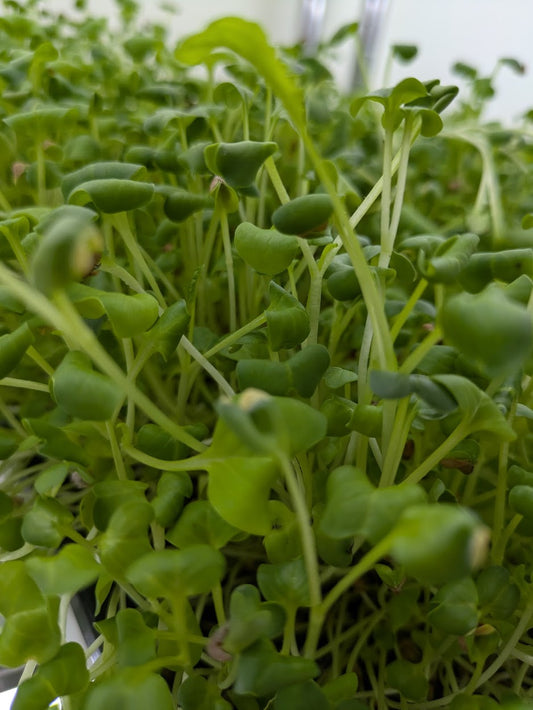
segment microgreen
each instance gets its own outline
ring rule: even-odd
[[[58,696],[67,710],[101,710],[112,707],[200,710],[339,710],[530,707],[533,612],[533,497],[532,156],[530,124],[506,129],[480,120],[495,80],[460,62],[454,67],[472,91],[456,102],[457,87],[411,77],[386,88],[342,96],[325,65],[332,47],[358,32],[355,24],[343,28],[310,59],[299,46],[274,50],[259,26],[236,17],[221,19],[170,49],[162,26],[136,27],[136,3],[119,0],[121,30],[88,16],[80,0],[78,19],[57,18],[31,3],[8,2],[0,24],[0,513],[0,664],[23,668],[13,710],[44,709]],[[94,639],[86,650],[65,636],[68,605],[79,594],[89,600]],[[417,47],[397,44],[388,61],[410,61]],[[519,62],[504,57],[495,69],[524,70]]]

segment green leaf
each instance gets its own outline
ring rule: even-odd
[[[214,508],[230,525],[250,534],[263,535],[271,530],[270,514],[266,505],[270,495],[270,490],[278,476],[277,466],[270,458],[262,457],[252,458],[246,455],[208,459],[205,467],[209,474],[208,497]],[[238,439],[232,435],[233,441],[239,446]]]
[[[424,664],[418,664],[412,663],[404,659],[398,659],[387,665],[386,670],[387,683],[399,691],[408,700],[421,702],[426,698],[429,690],[429,683],[424,672]]]
[[[453,699],[450,705],[450,710],[496,710],[503,706],[496,702],[493,698],[476,694],[470,695],[459,693]]]
[[[125,162],[101,161],[103,162],[92,163],[64,176],[61,186],[64,199],[67,200],[71,192],[80,185],[86,182],[95,180],[110,179],[130,180],[141,177],[147,172],[143,165]]]
[[[348,700],[353,699],[357,691],[359,682],[357,674],[353,672],[348,672],[327,682],[322,689],[332,707],[337,708],[338,704]]]
[[[77,110],[71,107],[51,106],[42,106],[26,112],[17,112],[16,114],[3,118],[3,121],[20,136],[29,135],[33,140],[36,134],[44,137],[46,135],[53,135],[65,128],[66,124],[71,122],[76,118]]]
[[[215,201],[215,206],[220,212],[224,212],[228,214],[234,213],[238,211],[240,202],[237,192],[220,178],[216,177],[213,181],[213,186],[211,189],[211,193]]]
[[[478,609],[478,597],[476,585],[470,576],[444,584],[432,600],[432,608],[427,618],[434,627],[446,633],[460,636],[468,633],[477,626],[479,616]]]
[[[37,586],[28,574],[23,561],[3,562],[0,580],[0,612],[5,618],[0,637],[0,664],[11,667],[15,667],[23,664],[30,659],[34,659],[41,663],[46,662],[56,654],[60,646],[61,633],[56,620],[56,609],[47,605]]]
[[[108,526],[113,514],[121,505],[130,500],[145,502],[144,495],[147,485],[144,481],[108,479],[94,484],[92,488],[92,493],[94,497],[94,502],[92,506],[92,515],[95,527],[101,531],[105,530]]]
[[[109,710],[109,708],[128,708],[128,710],[145,710],[150,707],[159,710],[173,710],[175,706],[168,686],[163,677],[138,668],[125,668],[101,680],[92,686],[85,701],[84,710]]]
[[[89,673],[86,667],[86,661],[84,651],[79,644],[70,642],[62,645],[57,654],[50,660],[38,666],[33,676],[24,681],[19,687],[14,702],[11,706],[12,710],[45,710],[54,699],[60,696],[65,696],[82,691],[89,686]]]
[[[111,378],[92,369],[88,356],[78,351],[70,351],[63,359],[52,377],[52,393],[59,406],[72,416],[82,419],[101,421],[110,419],[123,399],[122,391]]]
[[[154,193],[154,184],[123,179],[110,178],[108,179],[95,179],[79,184],[69,193],[68,198],[69,203],[83,206],[92,203],[100,211],[105,214],[113,214],[136,209],[149,203]]]
[[[506,619],[510,618],[516,609],[520,601],[520,591],[516,584],[512,582],[510,573],[507,569],[501,566],[490,566],[480,572],[476,579],[476,583],[480,609],[482,617],[486,617],[500,619]]]
[[[506,297],[498,287],[489,287],[480,293],[475,295],[464,293],[454,296],[445,302],[439,315],[445,338],[485,374],[491,377],[501,376],[515,372],[520,368],[531,353],[533,342],[533,326],[530,315],[525,307]]]
[[[182,190],[174,189],[165,197],[164,206],[164,212],[168,219],[174,222],[181,222],[185,220],[193,214],[207,207],[211,204],[211,200],[205,196],[192,193]]]
[[[252,98],[252,92],[243,85],[239,86],[237,84],[226,81],[218,84],[215,88],[213,94],[214,101],[218,103],[223,103],[227,108],[232,109],[241,108],[246,105],[247,100]]]
[[[381,434],[383,422],[383,405],[374,405],[356,404],[350,408],[350,415],[346,423],[347,429],[359,432],[368,437],[377,437]]]
[[[330,356],[326,347],[319,344],[311,344],[302,349],[290,358],[287,362],[292,378],[292,384],[300,396],[308,398],[312,396],[328,368],[330,364]]]
[[[505,441],[511,441],[516,438],[516,434],[504,415],[494,401],[484,392],[468,379],[459,375],[450,374],[434,375],[434,381],[443,386],[450,392],[457,403],[462,414],[469,426],[469,434],[477,431],[490,433]]]
[[[278,231],[287,235],[294,235],[307,236],[324,229],[333,212],[333,204],[328,194],[309,194],[294,199],[277,208],[272,215],[272,222]]]
[[[401,485],[379,488],[375,488],[362,471],[352,466],[341,466],[330,473],[327,484],[327,500],[320,524],[322,531],[334,539],[342,539],[356,535],[362,535],[374,543],[384,537],[395,525],[404,511],[425,501],[425,493],[419,486]]]
[[[52,294],[55,290],[64,288],[74,281],[78,281],[89,274],[98,260],[103,248],[103,240],[88,214],[65,214],[53,221],[43,236],[36,249],[31,262],[31,279],[36,288],[47,295]]]
[[[402,513],[396,526],[391,532],[391,541],[390,552],[396,562],[403,566],[406,574],[426,584],[440,584],[467,576],[483,559],[488,540],[487,530],[480,522],[475,514],[468,510],[452,504],[438,503],[434,504],[411,506]]]
[[[184,472],[164,472],[161,476],[157,484],[156,495],[151,503],[155,513],[155,520],[164,527],[170,526],[181,512],[183,507],[185,498],[191,497],[193,490],[192,482],[189,476]]]
[[[345,436],[351,432],[348,425],[355,407],[355,405],[352,401],[341,397],[336,396],[325,399],[320,408],[321,413],[326,417],[327,423],[327,435],[336,437]]]
[[[154,630],[147,626],[140,612],[136,609],[123,609],[117,613],[115,618],[117,638],[117,659],[119,667],[140,666],[153,660],[156,656],[156,639]]]
[[[330,366],[325,374],[324,381],[327,387],[331,389],[336,389],[344,386],[347,384],[357,381],[358,377],[356,373],[352,370],[335,366]]]
[[[287,362],[283,362],[254,358],[250,358],[237,361],[236,372],[240,390],[243,391],[249,388],[259,388],[269,394],[281,396],[288,394],[292,383],[292,374]]]
[[[213,22],[202,32],[189,37],[179,44],[174,54],[178,61],[192,65],[206,62],[214,50],[221,47],[229,48],[251,63],[264,78],[275,96],[281,101],[289,113],[297,128],[305,126],[304,98],[302,91],[290,77],[285,66],[277,57],[275,51],[268,43],[264,33],[258,25],[235,17],[230,17]]]
[[[124,579],[127,570],[132,563],[152,550],[147,532],[154,515],[152,506],[145,500],[132,498],[122,503],[112,514],[106,530],[99,538],[98,545],[101,562],[114,578],[120,580]]]
[[[184,548],[200,544],[205,544],[218,549],[222,548],[238,533],[238,529],[227,523],[216,511],[208,501],[196,500],[187,504],[173,528],[165,536],[170,543],[179,548]]]
[[[361,295],[361,289],[354,268],[348,265],[345,265],[332,272],[327,279],[327,287],[330,294],[334,299],[341,301],[347,301],[352,300]]]
[[[296,299],[275,282],[271,281],[269,287],[270,304],[265,312],[267,323],[268,340],[273,351],[277,351],[294,347],[302,342],[307,336],[310,330],[309,317],[304,306]]]
[[[48,496],[53,497],[56,495],[69,473],[70,467],[66,464],[61,463],[52,465],[40,472],[36,478],[34,484],[35,491],[41,496]]]
[[[190,321],[190,316],[187,310],[187,305],[185,300],[181,299],[165,309],[155,324],[146,334],[146,339],[153,351],[158,352],[162,355],[165,360],[168,360],[177,347],[182,336],[187,333]]]
[[[495,279],[508,283],[512,282],[521,277],[533,277],[533,248],[517,248],[492,252],[484,252],[473,254],[462,271],[459,280],[462,286],[469,292],[479,292]]]
[[[241,222],[235,231],[235,248],[242,259],[259,273],[273,276],[282,272],[290,265],[299,252],[299,245],[296,237],[284,234],[274,229],[262,229],[248,222]]]
[[[282,451],[291,456],[312,447],[325,436],[327,423],[324,415],[305,403],[289,397],[272,397],[260,390],[248,389],[233,401],[221,400],[216,407],[220,415],[239,437],[245,445],[257,452],[276,456],[277,452]],[[291,427],[293,421],[299,421],[300,427]]]
[[[206,146],[204,152],[206,164],[213,174],[221,176],[228,185],[235,189],[247,188],[254,182],[257,172],[266,159],[275,153],[278,147],[275,142],[257,142],[248,140],[234,143],[217,143]]]
[[[296,559],[275,564],[260,564],[257,573],[258,586],[264,598],[278,603],[285,608],[295,609],[299,607],[305,607],[310,605],[308,581],[303,556]]]
[[[42,593],[47,596],[54,595],[61,596],[65,594],[72,595],[96,581],[101,569],[93,555],[88,549],[78,544],[67,544],[55,555],[51,557],[32,557],[27,559],[25,563],[28,572],[38,585]]]
[[[285,613],[280,605],[270,602],[262,602],[257,588],[249,584],[237,586],[232,592],[230,602],[230,611],[228,625],[228,632],[224,640],[224,649],[233,654],[238,653],[250,646],[262,638],[273,638],[282,633],[285,622]]]
[[[34,336],[30,328],[27,323],[24,323],[11,333],[0,336],[0,378],[7,376],[19,363],[22,357],[28,348],[34,341]]]
[[[45,662],[55,655],[59,648],[61,640],[61,632],[56,621],[44,605],[38,608],[23,610],[9,616],[4,623],[0,637],[0,664],[10,667],[16,667],[22,665],[31,659],[41,663]]]
[[[187,448],[159,426],[152,423],[148,423],[141,426],[136,434],[135,441],[137,448],[148,455],[161,459],[170,461],[179,459],[184,457],[187,452]]]
[[[523,229],[528,229],[533,228],[533,213],[528,213],[522,218],[521,225]]]
[[[271,516],[271,530],[264,537],[263,542],[268,560],[273,563],[277,563],[287,561],[293,559],[301,554],[301,540],[299,536],[297,519],[295,514],[284,504],[280,501],[274,500],[269,500],[268,505]]]
[[[382,118],[382,124],[386,130],[393,131],[399,126],[404,116],[404,112],[401,108],[402,104],[407,104],[428,95],[426,87],[419,81],[413,78],[405,78],[392,88],[379,90],[368,95],[354,99],[351,104],[350,111],[353,116],[356,116],[363,104],[367,101],[377,102],[383,106],[384,110]]]
[[[0,577],[0,615],[7,617],[19,611],[27,609],[38,608],[44,604],[44,599],[38,587],[35,582],[29,575],[23,561],[17,560],[4,562],[2,566],[2,574]]]
[[[396,44],[392,46],[391,50],[395,58],[402,62],[408,62],[412,60],[417,56],[418,52],[418,48],[416,45],[404,44]]]
[[[319,672],[317,665],[311,660],[306,658],[282,655],[276,651],[272,643],[265,639],[261,639],[241,652],[239,660],[234,688],[235,692],[241,694],[251,694],[257,697],[271,697],[281,688],[305,681],[317,676]]]
[[[514,511],[529,520],[533,519],[533,488],[528,485],[516,485],[511,488],[509,495],[509,504]]]
[[[322,689],[313,680],[308,680],[302,683],[297,683],[281,688],[276,695],[273,705],[274,710],[329,710],[330,705],[326,696]]]
[[[180,707],[184,710],[232,710],[232,706],[225,700],[221,696],[221,691],[214,682],[197,675],[193,675],[186,678],[179,688],[177,698]]]
[[[146,293],[139,293],[131,295],[118,292],[112,292],[102,291],[80,283],[71,285],[68,291],[69,297],[83,317],[96,319],[106,315],[115,334],[121,338],[133,337],[147,331],[158,318],[158,303],[154,297]]]
[[[380,371],[373,370],[370,374],[370,385],[375,394],[384,399],[399,399],[415,393],[430,406],[434,412],[432,419],[437,415],[443,417],[457,409],[457,402],[450,394],[449,388],[441,386],[437,376],[432,379],[424,375],[406,375],[400,372]]]
[[[469,263],[472,256],[479,242],[479,238],[476,234],[466,233],[451,237],[439,245],[429,260],[424,264],[423,260],[419,259],[419,267],[424,277],[430,282],[443,283],[451,283],[455,282],[462,271]]]
[[[40,452],[48,456],[62,460],[77,462],[83,465],[87,464],[89,460],[87,453],[64,432],[62,428],[51,423],[48,417],[45,416],[40,418],[33,418],[25,419],[24,422],[28,429],[42,441],[39,448]]]
[[[220,582],[225,570],[225,560],[221,553],[206,544],[196,544],[181,550],[166,549],[148,553],[141,556],[132,563],[127,572],[128,580],[143,594],[149,598],[154,599],[160,597],[180,597],[207,593]]]
[[[21,533],[25,541],[33,545],[52,548],[57,548],[65,537],[65,533],[70,527],[73,517],[71,512],[55,499],[46,497],[39,497],[35,499],[31,510],[24,516]]]

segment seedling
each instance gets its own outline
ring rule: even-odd
[[[58,696],[66,709],[99,710],[116,707],[194,710],[332,710],[527,707],[533,693],[531,673],[533,490],[531,164],[530,130],[481,123],[481,105],[490,94],[473,69],[458,67],[473,82],[474,98],[457,109],[456,87],[410,78],[383,90],[345,97],[335,89],[323,61],[331,47],[357,31],[351,24],[322,46],[316,60],[271,47],[259,26],[237,18],[222,18],[169,51],[162,26],[134,29],[135,3],[121,0],[122,35],[83,13],[79,21],[51,17],[32,3],[9,3],[1,22],[0,241],[0,562],[0,664],[23,669],[13,710],[46,708]],[[93,601],[94,643],[85,649],[65,637],[68,604],[82,589]],[[407,61],[417,49],[397,46],[391,56]]]

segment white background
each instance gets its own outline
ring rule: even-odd
[[[389,0],[379,44],[378,65],[373,78],[374,89],[381,85],[387,49],[393,43],[406,43],[419,45],[419,57],[409,65],[396,65],[391,76],[392,83],[410,74],[422,80],[438,78],[444,83],[458,83],[458,78],[450,72],[451,65],[459,60],[469,63],[487,75],[492,71],[498,59],[505,56],[515,57],[529,68],[525,76],[517,76],[505,67],[500,71],[496,84],[498,95],[491,106],[486,118],[496,118],[506,122],[515,121],[525,111],[533,107],[533,0]],[[274,43],[289,44],[299,38],[302,0],[169,0],[178,8],[173,15],[160,11],[160,0],[140,0],[142,17],[165,21],[169,26],[172,41],[203,28],[210,20],[226,15],[238,15],[261,23]],[[327,38],[342,24],[360,19],[365,0],[329,0],[322,35]],[[345,46],[339,53],[334,73],[342,86],[346,85],[353,70],[354,55],[352,46]],[[94,14],[114,14],[114,5],[111,0],[89,0],[89,6]],[[48,10],[68,10],[72,4],[71,0],[41,0]]]

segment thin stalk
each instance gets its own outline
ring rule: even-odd
[[[122,343],[126,367],[127,376],[134,384],[134,379],[132,378],[131,373],[134,361],[134,357],[133,344],[131,338],[123,338]],[[135,422],[135,405],[131,397],[128,397],[127,401],[126,424],[130,432],[133,434]]]
[[[222,587],[220,583],[217,583],[211,591],[218,626],[222,626],[226,621],[226,616],[224,607]]]
[[[480,676],[472,686],[468,685],[464,692],[472,692],[476,690],[489,680],[508,659],[520,639],[529,627],[530,621],[533,615],[533,600],[530,600],[512,634],[496,658]]]
[[[400,367],[399,370],[402,374],[410,374],[419,364],[432,347],[440,341],[442,337],[442,330],[437,326],[434,328],[405,360]]]
[[[505,441],[500,444],[498,458],[497,482],[493,516],[492,533],[492,560],[494,565],[501,565],[503,560],[504,549],[501,544],[503,534],[505,527],[505,523],[507,483],[508,478],[507,474],[509,462],[509,442]],[[509,424],[512,426],[513,421],[516,410],[516,402],[514,401],[511,406],[508,418]]]
[[[130,253],[132,259],[152,289],[160,305],[164,308],[166,307],[165,300],[155,279],[151,270],[148,266],[130,226],[128,216],[126,212],[121,212],[111,216],[111,221],[123,240],[126,247]]]
[[[355,228],[372,207],[374,203],[379,197],[383,189],[383,185],[384,179],[382,175],[377,181],[350,218],[349,222],[351,229]],[[394,156],[391,163],[391,176],[393,176],[399,168],[402,150],[400,149]],[[414,131],[411,137],[411,146],[419,135],[419,129]]]
[[[45,157],[42,137],[39,135],[36,142],[36,150],[37,178],[38,200],[38,205],[46,205],[46,170]]]
[[[412,139],[414,124],[414,118],[412,114],[408,114],[405,121],[400,151],[400,160],[396,185],[396,191],[391,221],[389,227],[389,236],[391,240],[391,253],[396,238],[402,211],[406,185],[409,160],[410,150],[412,143]]]
[[[515,514],[511,520],[507,525],[500,535],[498,539],[499,546],[498,555],[497,554],[498,559],[503,560],[505,553],[506,546],[516,530],[518,526],[523,518],[522,514]]]
[[[183,335],[180,341],[180,345],[215,381],[219,386],[222,392],[228,397],[232,397],[236,394],[233,389],[225,379],[218,371],[195,346],[191,343],[187,337]]]
[[[26,353],[48,376],[52,376],[54,374],[54,370],[35,348],[32,344],[26,351]]]
[[[417,483],[421,481],[427,473],[433,469],[438,464],[442,458],[465,438],[470,434],[470,421],[466,419],[459,423],[459,424],[445,440],[442,444],[438,447],[413,471],[405,478],[405,483]]]
[[[286,609],[286,618],[283,631],[283,638],[281,650],[281,655],[292,655],[297,656],[299,655],[299,651],[296,640],[295,634],[296,608],[292,608],[290,609]]]
[[[128,477],[118,442],[113,424],[109,420],[106,423],[106,430],[109,440],[117,477],[120,480],[127,480]]]
[[[322,596],[315,539],[310,520],[310,514],[305,501],[305,497],[299,484],[294,470],[290,461],[285,455],[279,455],[278,460],[283,473],[288,491],[296,514],[301,540],[309,588],[311,608],[316,607],[320,604]]]
[[[392,178],[391,168],[392,156],[393,130],[385,130],[384,139],[383,162],[383,187],[381,197],[380,224],[380,236],[381,248],[378,265],[383,268],[388,267],[393,247],[391,236],[390,227],[391,188]]]
[[[483,173],[482,181],[486,187],[489,203],[495,244],[500,243],[503,238],[505,227],[505,222],[498,177],[498,173],[495,166],[491,147],[485,136],[481,135],[477,135],[472,132],[467,130],[463,131],[452,130],[450,131],[443,131],[441,135],[449,138],[462,140],[474,146],[478,151],[481,157],[483,164]]]
[[[397,363],[384,310],[383,298],[379,292],[372,273],[365,260],[362,248],[355,236],[343,203],[340,198],[326,168],[311,139],[305,132],[302,137],[318,177],[332,200],[337,227],[344,247],[349,256],[357,277],[373,327],[376,343],[377,358],[382,369],[397,371]]]
[[[229,327],[231,332],[234,332],[237,328],[236,298],[235,281],[234,268],[232,250],[227,214],[225,210],[220,210],[220,221],[226,268],[228,283],[229,315]]]
[[[428,285],[428,282],[422,278],[417,284],[408,300],[394,321],[391,328],[391,337],[394,343],[403,326],[406,322],[409,316],[413,310],[416,304],[423,294]]]
[[[0,282],[7,286],[12,294],[19,298],[30,310],[40,316],[61,333],[64,339],[68,333],[78,348],[85,352],[102,371],[113,379],[147,416],[178,440],[196,451],[202,451],[204,446],[168,417],[145,395],[132,384],[122,370],[105,350],[94,334],[83,321],[64,292],[55,292],[55,304],[33,289],[0,263]]]
[[[103,256],[99,269],[102,273],[109,273],[113,278],[115,290],[120,290],[117,280],[122,281],[128,288],[136,293],[145,293],[145,290],[138,280],[123,267],[113,262],[111,258]]]
[[[383,464],[382,473],[379,485],[382,487],[393,485],[401,458],[410,426],[415,413],[413,409],[411,416],[408,418],[409,397],[404,397],[398,404],[396,412],[396,416],[388,442]]]
[[[289,202],[290,198],[282,181],[272,156],[269,156],[265,161],[264,165],[276,193],[281,203],[284,204]]]
[[[33,660],[30,660],[26,662],[18,683],[19,687],[25,680],[32,677],[34,672],[37,667],[37,662]]]
[[[164,471],[200,471],[205,470],[205,459],[201,458],[197,459],[196,457],[186,459],[170,460],[157,458],[143,452],[128,444],[123,443],[121,449],[123,453],[136,461],[150,467]]]
[[[310,328],[309,334],[305,341],[304,345],[316,344],[318,341],[318,332],[321,302],[322,282],[321,274],[310,247],[306,240],[300,238],[298,241],[308,269],[310,278],[310,283],[307,302],[307,312],[309,316]]]
[[[12,387],[31,390],[45,392],[49,393],[49,386],[42,383],[32,381],[9,377],[5,377],[0,380],[0,386]]]
[[[204,353],[204,356],[207,360],[211,358],[219,352],[235,343],[245,335],[252,332],[266,323],[266,316],[262,313],[254,319],[237,330],[229,334]]]
[[[306,641],[304,651],[304,656],[313,658],[316,650],[322,627],[324,621],[327,613],[331,607],[340,597],[345,592],[363,575],[374,567],[379,560],[386,555],[390,546],[390,536],[387,536],[379,542],[355,565],[345,574],[329,592],[319,605],[311,609],[311,613]]]
[[[203,354],[203,356],[207,361],[219,352],[235,343],[246,334],[255,330],[266,322],[266,317],[263,313],[248,323],[224,338]],[[182,370],[179,385],[177,401],[177,411],[182,412],[186,401],[194,384],[196,377],[203,367],[197,361],[187,366],[182,366]]]
[[[165,287],[172,298],[177,300],[182,297],[172,281],[170,281],[166,275],[150,255],[146,251],[142,246],[139,246],[141,253],[146,261],[151,272]]]

